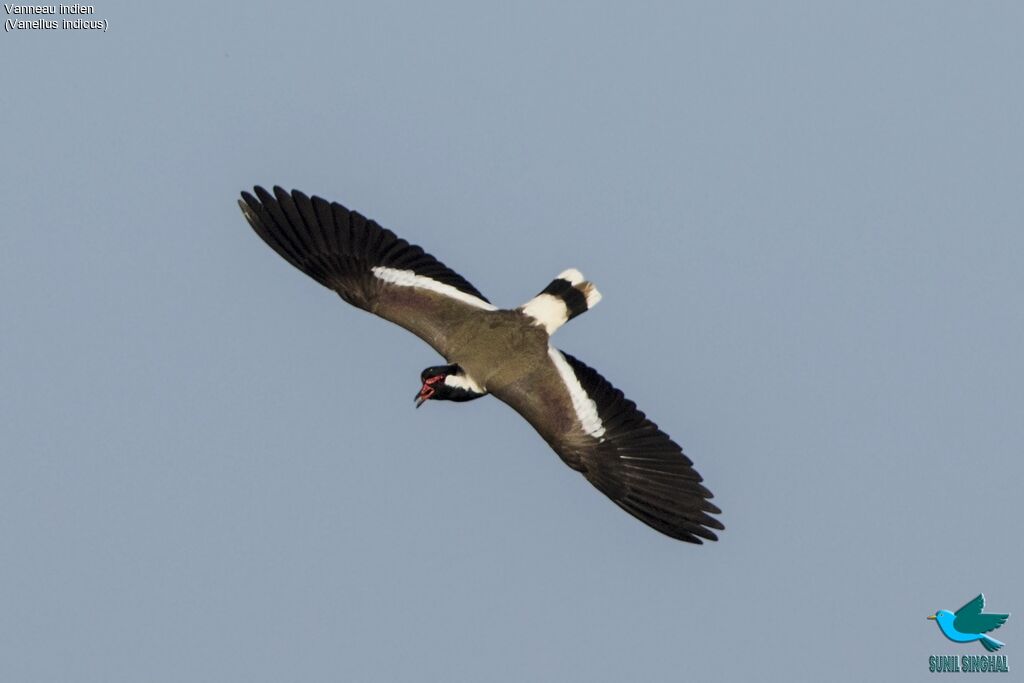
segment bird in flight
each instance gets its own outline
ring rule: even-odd
[[[289,263],[341,296],[347,302],[401,326],[424,340],[446,359],[446,364],[426,368],[421,374],[416,407],[430,400],[471,401],[491,393],[524,417],[570,468],[574,469],[621,508],[663,534],[692,544],[718,539],[714,531],[724,529],[708,488],[680,447],[595,370],[551,345],[548,339],[560,326],[594,306],[602,296],[576,269],[565,270],[534,298],[515,309],[500,309],[489,302],[471,283],[423,250],[341,204],[276,187],[270,192],[256,186],[253,193],[243,192],[238,205],[257,235]]]
[[[1005,623],[1010,614],[982,613],[985,605],[985,599],[982,593],[954,613],[948,610],[939,610],[933,615],[929,615],[927,619],[936,621],[941,631],[950,641],[963,643],[979,640],[987,651],[993,652],[1003,647],[1004,643],[984,634],[997,629]]]

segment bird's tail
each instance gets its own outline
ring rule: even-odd
[[[981,635],[980,641],[987,651],[994,652],[1004,646],[1004,643],[986,635]]]
[[[593,307],[601,300],[602,296],[593,283],[584,280],[583,275],[577,269],[570,269],[561,273],[538,295],[517,309],[533,319],[537,324],[542,325],[550,335],[568,321]]]

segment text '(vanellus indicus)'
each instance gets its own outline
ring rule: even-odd
[[[420,248],[340,204],[275,187],[273,193],[256,186],[253,194],[242,192],[241,209],[256,233],[285,260],[323,285],[337,292],[345,301],[399,325],[423,339],[446,359],[446,364],[427,368],[421,375],[422,386],[416,396],[417,407],[428,400],[470,401],[491,393],[525,418],[569,467],[577,471],[624,510],[660,532],[677,539],[694,543],[718,539],[713,529],[723,530],[712,495],[682,449],[596,371],[550,344],[550,336],[563,324],[597,304],[602,295],[575,268],[563,272],[535,297],[516,309],[498,309],[466,280]]]

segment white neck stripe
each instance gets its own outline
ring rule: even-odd
[[[470,377],[464,374],[448,374],[444,380],[444,384],[450,387],[457,388],[480,394],[488,393]]]
[[[478,384],[468,375],[445,375],[444,380],[445,385],[458,389],[463,389],[477,393],[487,393],[487,390],[482,387]]]

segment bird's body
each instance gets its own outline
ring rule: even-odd
[[[928,619],[935,620],[943,634],[951,641],[961,643],[978,641],[990,652],[994,652],[1004,646],[1002,642],[985,634],[1000,627],[1008,618],[1010,614],[983,613],[985,600],[983,594],[979,594],[976,598],[966,604],[954,613],[948,610],[939,610],[934,615],[930,615]]]
[[[274,187],[274,194],[257,187],[254,194],[243,193],[240,205],[249,223],[263,240],[289,262],[354,305],[404,327],[434,347],[450,364],[427,368],[421,375],[423,386],[417,396],[417,406],[428,400],[467,401],[491,394],[512,407],[531,424],[559,456],[626,511],[668,536],[694,543],[718,538],[712,530],[725,528],[711,515],[720,513],[683,450],[593,369],[550,345],[550,337],[560,326],[597,304],[602,295],[575,268],[563,272],[535,297],[517,309],[499,309],[488,301],[470,283],[418,247],[339,204]]]
[[[525,376],[547,358],[548,336],[543,330],[515,311],[500,310],[484,311],[478,317],[466,318],[454,324],[449,337],[450,352],[446,358],[464,369],[467,375],[488,392],[497,393],[523,380]]]

